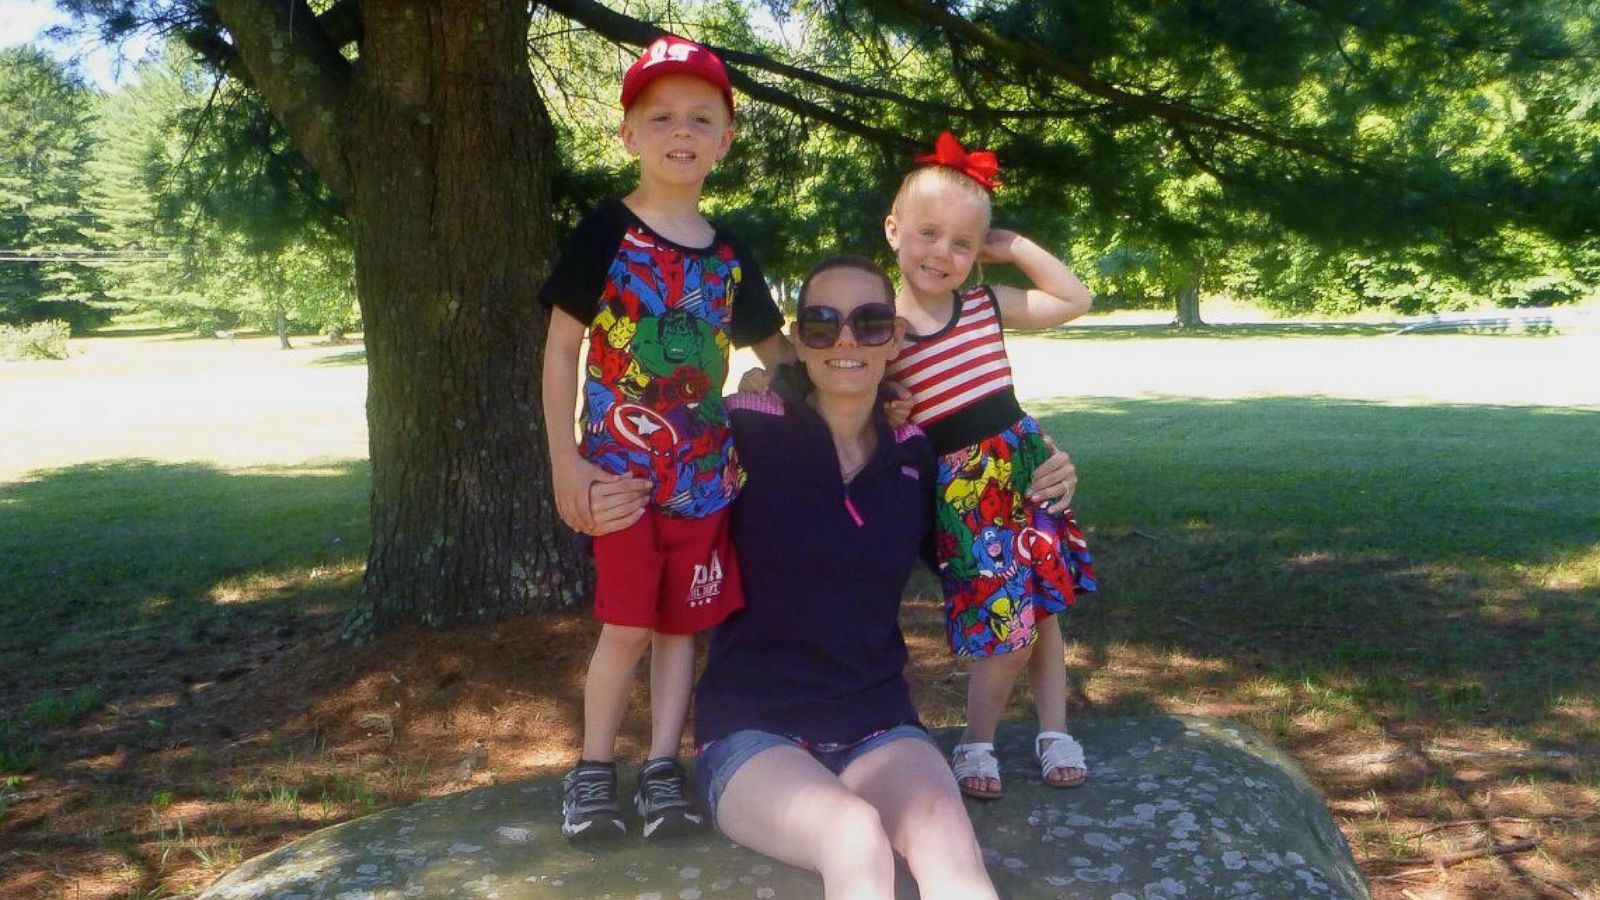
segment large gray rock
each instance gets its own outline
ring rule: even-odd
[[[1298,767],[1248,729],[1227,722],[1185,717],[1150,717],[1077,722],[1072,731],[1085,746],[1094,778],[1080,789],[1062,790],[1042,786],[1031,761],[1029,728],[1007,725],[998,739],[1007,794],[1000,802],[969,805],[1001,897],[1016,899],[1130,900],[1224,898],[1367,900],[1369,893],[1342,836]],[[659,847],[631,839],[595,852],[566,846],[557,828],[558,783],[543,780],[482,788],[379,813],[323,830],[245,864],[204,891],[203,900],[375,900],[447,896],[493,900],[716,900],[720,898],[820,899],[820,879],[767,859],[717,837],[687,838]],[[900,896],[914,899],[916,890],[906,883]],[[947,748],[955,735],[938,735]]]

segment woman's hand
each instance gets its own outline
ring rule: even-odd
[[[559,516],[567,526],[581,533],[589,533],[593,526],[593,520],[590,504],[590,489],[596,482],[616,481],[618,477],[607,473],[583,459],[575,451],[562,458],[552,460],[553,489]]]
[[[885,387],[892,396],[883,402],[882,406],[887,422],[891,429],[897,430],[904,426],[910,418],[913,407],[913,397],[908,388],[897,382],[890,381],[885,383]]]
[[[651,482],[637,478],[620,478],[615,480],[592,482],[589,488],[589,503],[592,516],[592,526],[587,533],[596,536],[620,531],[636,523],[644,513],[651,490]]]
[[[1058,449],[1053,440],[1047,434],[1042,437],[1053,452],[1034,472],[1029,498],[1032,502],[1045,503],[1047,511],[1057,514],[1066,510],[1070,507],[1078,480],[1075,466],[1067,453]]]
[[[738,386],[738,393],[755,394],[766,394],[771,392],[771,377],[765,368],[755,367],[748,370],[741,376]]]

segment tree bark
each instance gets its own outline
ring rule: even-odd
[[[362,0],[358,65],[349,65],[337,54],[302,0],[219,0],[217,6],[255,85],[349,211],[367,354],[372,537],[362,594],[344,635],[357,640],[404,623],[441,624],[572,605],[587,594],[588,565],[557,521],[550,491],[539,382],[546,319],[535,294],[549,267],[555,242],[548,181],[555,135],[527,64],[528,5],[522,0]]]
[[[1200,293],[1204,264],[1202,258],[1196,257],[1191,260],[1185,277],[1179,285],[1176,293],[1174,325],[1180,328],[1192,328],[1205,326],[1200,310]]]
[[[527,64],[528,7],[524,2],[416,2],[366,0],[360,74],[348,104],[355,262],[367,344],[369,441],[372,466],[372,539],[361,609],[348,630],[354,634],[403,624],[495,619],[516,612],[571,605],[586,594],[586,567],[557,523],[551,498],[539,384],[546,318],[535,299],[555,246],[547,172],[553,164],[554,133]]]
[[[293,348],[288,336],[287,321],[286,313],[281,298],[275,302],[274,316],[276,333],[280,343],[280,349],[289,351]]]

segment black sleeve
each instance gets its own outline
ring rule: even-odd
[[[741,281],[733,300],[730,338],[734,346],[741,347],[751,346],[781,331],[785,319],[772,296],[763,273],[754,255],[743,242],[730,237],[742,269]]]
[[[539,302],[546,307],[559,307],[587,326],[598,313],[598,307],[611,266],[627,228],[627,219],[622,214],[621,203],[612,203],[591,212],[581,221],[569,237],[553,269],[540,290]]]

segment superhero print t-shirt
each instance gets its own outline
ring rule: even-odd
[[[617,200],[588,215],[575,230],[540,295],[542,304],[559,307],[589,327],[582,382],[581,455],[605,471],[648,479],[655,485],[652,501],[664,514],[699,518],[728,506],[741,483],[722,397],[730,345],[748,346],[779,332],[783,319],[750,252],[719,228],[710,247],[688,248],[657,235],[624,204]]]

